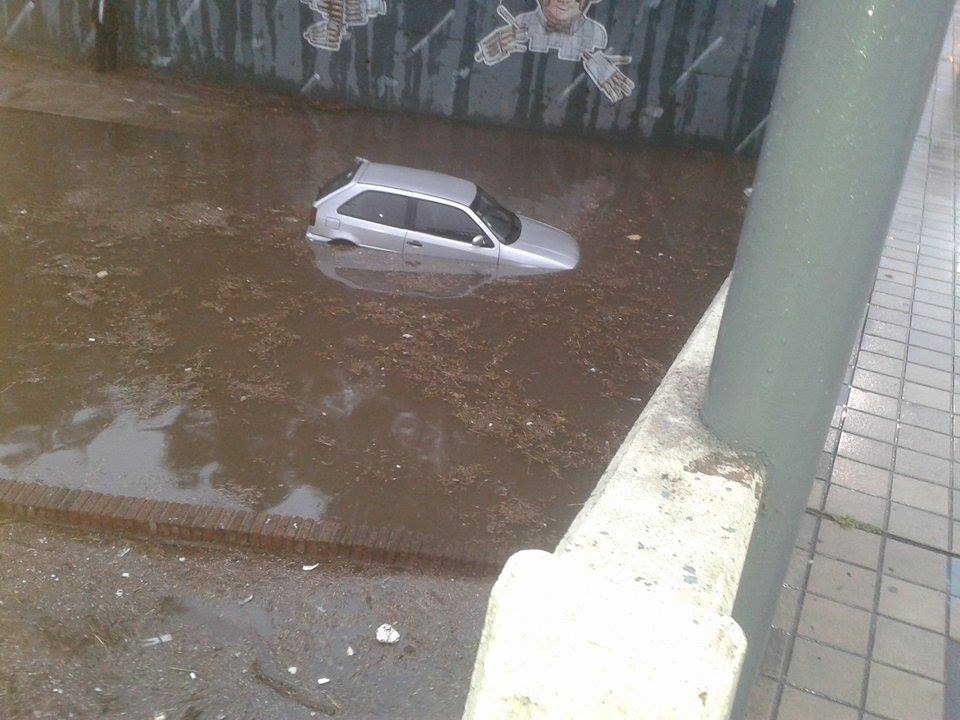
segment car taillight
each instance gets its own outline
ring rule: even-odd
[[[317,209],[314,205],[311,209],[309,221],[310,226],[315,226],[317,219]]]

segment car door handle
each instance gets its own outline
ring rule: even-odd
[[[407,243],[408,245],[416,247],[423,247],[422,243],[418,240],[408,240]]]

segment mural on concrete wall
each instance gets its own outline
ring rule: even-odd
[[[475,60],[490,66],[498,64],[512,55],[527,52],[547,53],[555,49],[560,60],[581,62],[587,75],[611,102],[619,102],[633,93],[636,84],[617,67],[631,64],[632,58],[628,55],[607,54],[608,33],[603,25],[587,16],[589,9],[601,0],[536,0],[537,9],[513,16],[503,4],[497,6],[497,13],[506,24],[493,30],[479,42]]]
[[[314,47],[334,52],[340,50],[342,41],[347,38],[349,28],[367,25],[373,17],[387,14],[386,0],[299,0],[320,16],[320,21],[309,26],[303,33],[304,39]]]
[[[124,0],[127,33],[121,33],[121,47],[130,62],[220,82],[251,83],[274,90],[343,100],[364,105],[528,128],[615,137],[625,141],[684,142],[744,153],[760,146],[794,0]],[[0,42],[89,61],[94,39],[88,23],[90,0],[0,0]]]

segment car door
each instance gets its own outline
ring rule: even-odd
[[[338,207],[340,224],[338,236],[352,241],[361,247],[401,254],[404,246],[405,226],[408,210],[408,196],[377,190],[368,189],[361,191]]]
[[[411,197],[410,216],[403,253],[405,265],[419,267],[434,272],[495,274],[499,256],[499,244],[491,238],[465,210],[453,205]],[[477,235],[484,238],[484,246],[475,246],[472,242]]]

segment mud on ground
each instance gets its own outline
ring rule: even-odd
[[[0,713],[6,720],[95,717],[182,720],[326,717],[404,719],[459,717],[462,711],[491,579],[421,575],[369,564],[329,561],[305,572],[297,561],[229,550],[146,544],[2,520],[0,528]],[[375,640],[376,627],[388,621],[401,632],[397,645],[382,645]]]

